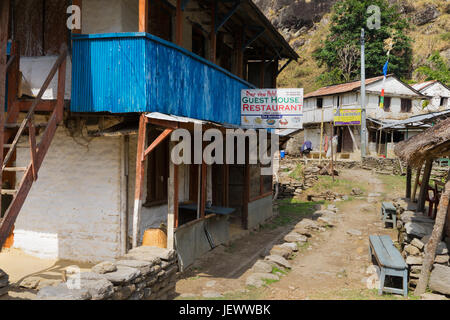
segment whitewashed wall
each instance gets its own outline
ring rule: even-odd
[[[122,160],[121,139],[116,137],[98,138],[91,141],[88,148],[77,143],[67,133],[64,127],[59,127],[39,173],[39,180],[34,183],[15,224],[14,247],[19,248],[29,254],[42,258],[65,259],[94,262],[113,258],[120,255],[120,225],[121,201],[120,193]],[[29,157],[29,149],[19,148],[17,156],[17,166],[27,166]]]
[[[430,100],[430,104],[424,109],[430,112],[434,112],[439,110],[442,109],[450,109],[450,90],[445,87],[441,84],[439,83],[435,83],[420,92],[424,94],[433,98]],[[441,106],[441,98],[447,98],[447,102],[445,105]]]

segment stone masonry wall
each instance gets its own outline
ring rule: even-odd
[[[178,261],[176,251],[154,247],[139,247],[132,250],[123,257],[113,261],[105,261],[93,267],[90,272],[77,272],[77,268],[69,267],[67,271],[67,281],[55,286],[43,287],[37,294],[36,300],[165,300],[171,297],[174,292],[178,273]]]

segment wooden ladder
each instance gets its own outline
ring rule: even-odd
[[[1,195],[9,195],[13,197],[0,223],[0,251],[11,232],[17,217],[22,207],[34,181],[38,179],[38,172],[42,164],[56,131],[58,125],[63,119],[65,87],[66,67],[66,63],[68,52],[67,47],[64,43],[60,50],[60,54],[47,77],[37,96],[33,101],[24,120],[20,123],[17,123],[20,112],[20,104],[15,95],[12,105],[8,105],[8,112],[5,123],[0,122],[0,150],[3,149],[6,154],[3,160],[3,152],[0,156],[1,169],[0,172],[0,181],[3,181],[3,173],[11,173],[16,174],[23,171],[23,175],[17,188],[9,189],[3,189],[3,182],[0,186]],[[34,123],[35,110],[42,101],[43,94],[47,89],[54,77],[58,70],[58,83],[57,100],[48,123],[38,125]],[[15,153],[20,139],[27,130],[31,159],[27,167],[22,167],[10,166],[14,163]],[[20,55],[17,44],[13,44],[10,60],[14,59],[18,60]],[[40,127],[45,128],[39,143],[36,142],[36,129]],[[13,61],[9,61],[7,66],[13,65]],[[16,61],[16,67],[18,73],[18,61]],[[12,142],[7,142],[12,139]]]

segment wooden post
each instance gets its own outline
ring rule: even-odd
[[[72,0],[72,4],[78,6],[80,9],[80,14],[82,11],[82,0]],[[72,30],[72,33],[75,34],[81,34],[82,32],[82,15],[81,13],[80,22],[81,20],[80,29],[76,29]]]
[[[233,51],[234,51],[235,63],[234,70],[233,70],[235,75],[242,78],[243,74],[243,52],[242,48],[243,44],[243,35],[241,30],[235,30],[235,41]]]
[[[423,176],[421,184],[421,188],[420,190],[417,208],[417,212],[423,212],[425,204],[426,198],[426,194],[428,191],[429,181],[431,173],[432,168],[433,160],[426,160]]]
[[[142,114],[140,118],[139,124],[138,143],[137,147],[136,166],[135,198],[134,206],[133,219],[133,239],[132,244],[133,248],[137,247],[139,243],[139,236],[140,220],[141,210],[143,195],[143,188],[145,169],[144,149],[146,144],[146,139],[147,131],[146,129],[147,123],[145,115]]]
[[[422,168],[422,164],[417,170],[415,179],[414,188],[413,186],[412,201],[415,202],[416,202],[416,195],[417,189],[419,182],[420,177]]]
[[[5,97],[6,81],[7,74],[6,70],[7,58],[7,46],[9,34],[9,24],[10,4],[10,0],[2,0],[0,3],[0,152],[0,163],[3,167],[4,130],[5,116],[5,110],[4,106],[6,101]],[[2,174],[2,170],[0,170],[0,191],[2,188],[3,178]],[[0,197],[0,208],[1,206],[1,195]],[[1,243],[0,248],[1,250]]]
[[[248,228],[248,207],[250,195],[250,173],[249,158],[248,145],[246,142],[246,152],[244,168],[244,179],[243,184],[244,182],[243,188],[244,186],[243,199],[242,221],[242,227],[247,230]]]
[[[265,49],[263,48],[261,53],[262,55],[262,59],[260,63],[260,81],[259,86],[260,88],[264,88],[265,86]]]
[[[277,76],[279,64],[279,61],[277,57],[274,61],[273,66],[273,71],[272,75],[273,79],[272,80],[273,88],[277,88]]]
[[[217,4],[216,0],[212,0],[211,9],[211,23],[210,44],[210,60],[214,63],[216,63],[216,50],[217,36],[215,31],[216,17]]]
[[[177,0],[176,9],[176,43],[178,46],[182,46],[183,38],[183,12],[181,6],[181,0]]]
[[[420,277],[414,293],[416,296],[420,296],[421,294],[425,293],[428,283],[429,275],[431,267],[435,259],[436,251],[438,244],[440,243],[448,209],[450,193],[450,181],[447,181],[444,190],[440,199],[438,210],[433,230],[430,238],[428,242],[425,247],[425,253]]]
[[[177,222],[176,221],[178,218],[178,167],[170,159],[169,164],[169,172],[168,195],[168,203],[167,236],[167,249],[174,249],[174,229]],[[175,145],[175,142],[170,142],[170,150],[169,154],[171,154],[172,150]]]
[[[333,156],[334,156],[333,144],[334,130],[334,121],[332,121],[331,139],[330,141],[331,153],[331,164],[332,176],[333,182],[335,181],[334,166]]]
[[[200,218],[205,218],[206,197],[206,193],[207,175],[207,166],[205,162],[203,161],[202,160],[201,171],[201,191],[200,202],[201,200],[200,207]]]
[[[411,186],[412,174],[412,170],[410,166],[407,167],[406,180],[406,197],[407,199],[411,199]]]
[[[222,180],[223,186],[223,193],[222,206],[227,207],[228,205],[228,191],[229,185],[228,187],[229,179],[229,167],[228,165],[224,163],[223,166],[223,176]]]
[[[148,32],[148,0],[139,0],[139,32]]]
[[[321,131],[320,138],[319,155],[319,164],[321,163],[322,157],[323,138],[324,130],[324,115],[323,106],[321,109]]]

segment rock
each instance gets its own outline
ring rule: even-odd
[[[0,297],[1,297],[8,294],[9,292],[9,288],[7,285],[6,287],[0,288]]]
[[[152,272],[152,263],[147,261],[133,260],[120,260],[115,262],[116,266],[122,266],[134,268],[138,269],[142,272],[140,273],[145,276]]]
[[[246,280],[246,285],[252,285],[250,286],[260,287],[264,284],[264,280],[271,280],[278,281],[280,277],[271,273],[252,273]]]
[[[45,287],[49,287],[52,286],[54,287],[60,285],[62,282],[62,280],[52,279],[41,279],[41,280],[38,285],[37,289],[39,290]]]
[[[134,284],[132,285],[118,287],[116,288],[114,293],[112,297],[113,300],[125,300],[129,298],[136,290],[136,286]]]
[[[287,260],[282,257],[275,255],[270,255],[265,258],[266,261],[268,261],[276,263],[277,265],[282,267],[285,268],[291,269],[291,264]]]
[[[279,246],[275,246],[270,250],[270,254],[273,255],[277,255],[282,256],[282,257],[287,259],[292,254],[292,250],[288,248],[284,248]]]
[[[97,280],[87,280],[83,279],[78,283],[74,282],[75,286],[73,289],[87,290],[91,296],[91,300],[103,300],[111,297],[114,292],[113,288],[113,284],[109,281],[105,279]],[[67,285],[70,289],[71,287],[68,281]],[[79,289],[75,287],[79,285]]]
[[[5,287],[9,285],[9,277],[5,272],[4,274],[1,278],[0,276],[0,288],[1,288]]]
[[[94,272],[100,274],[105,274],[111,272],[113,272],[117,270],[117,267],[113,262],[107,261],[100,263],[91,268],[92,272]]]
[[[432,272],[430,277],[429,284],[430,289],[437,292],[442,293],[440,294],[450,295],[450,267],[448,267],[436,264]]]
[[[283,239],[287,242],[295,243],[297,242],[302,243],[307,242],[307,237],[303,235],[301,235],[295,232],[292,232],[288,234]]]
[[[264,261],[260,260],[258,260],[254,265],[252,268],[253,271],[257,273],[269,273],[273,270],[272,265]]]
[[[421,300],[449,300],[443,295],[442,295],[431,293],[425,293],[421,295]]]
[[[88,300],[92,297],[87,290],[83,289],[80,290],[76,289],[69,289],[65,283],[62,283],[55,287],[52,286],[43,288],[37,293],[36,299],[39,300]]]
[[[437,7],[434,5],[426,5],[423,9],[417,12],[413,19],[414,23],[419,26],[423,25],[432,21],[439,17],[441,14]]]
[[[306,229],[303,227],[295,227],[295,229],[293,231],[301,235],[303,235],[307,237],[311,237],[311,233]]]
[[[135,248],[129,251],[129,253],[134,254],[139,254],[151,256],[160,258],[162,260],[166,261],[170,261],[176,258],[176,254],[174,250],[167,249],[163,248],[154,247],[146,246],[140,246],[142,247]],[[144,259],[144,261],[149,261],[146,259]]]
[[[222,294],[218,292],[208,291],[204,291],[202,294],[203,297],[206,298],[214,299],[215,298],[223,298],[223,295]]]
[[[40,282],[42,278],[38,277],[29,277],[27,278],[26,278],[20,282],[20,287],[33,290],[38,288]]]
[[[324,226],[328,226],[332,227],[335,226],[336,223],[334,218],[329,217],[325,216],[320,216],[317,221],[321,223]]]
[[[419,249],[420,250],[422,250],[424,247],[424,243],[420,240],[416,238],[415,238],[411,241],[411,245],[412,245]]]
[[[369,192],[368,197],[379,197],[382,195],[379,193],[370,193]]]
[[[206,287],[211,288],[215,286],[217,282],[213,280],[212,281],[208,281],[205,285]]]
[[[449,255],[436,255],[435,257],[435,261],[433,262],[440,264],[447,264],[449,261]]]
[[[363,192],[360,188],[356,187],[354,187],[353,189],[352,187],[351,195],[353,195],[358,196],[363,194]]]
[[[437,247],[436,252],[437,255],[443,255],[448,254],[448,251],[447,246],[445,242],[440,242]]]
[[[298,247],[297,244],[293,243],[284,243],[279,247],[286,248],[287,248],[293,251],[293,252],[297,252],[298,251]]]
[[[413,265],[409,267],[411,268],[410,269],[411,273],[418,274],[420,274],[422,269],[422,266],[420,265]]]
[[[422,265],[423,261],[423,257],[419,256],[408,256],[406,260],[406,263],[409,265]]]
[[[127,283],[133,280],[141,275],[141,273],[138,269],[129,267],[119,266],[118,265],[117,270],[117,271],[109,273],[103,275],[103,277],[111,282],[116,285],[117,284],[122,284]]]
[[[297,228],[303,228],[309,230],[318,230],[319,228],[319,227],[318,223],[310,219],[303,219],[294,227]]]
[[[406,247],[404,248],[406,252],[410,255],[417,256],[415,255],[420,255],[421,251],[416,247],[412,245],[406,245],[408,246],[404,246]]]
[[[78,273],[82,272],[81,271],[79,266],[75,265],[70,265],[72,266],[67,266],[64,270],[67,276],[68,275],[72,275]]]
[[[410,235],[414,237],[421,238],[432,233],[433,227],[433,225],[426,223],[409,222],[405,224],[405,228],[408,235]]]
[[[354,229],[350,229],[346,231],[348,235],[349,234],[355,236],[361,236],[362,234],[362,232],[358,230]]]

